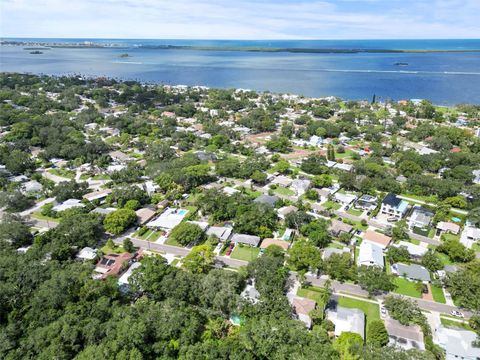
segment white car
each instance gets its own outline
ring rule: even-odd
[[[386,317],[388,313],[386,308],[382,306],[380,309],[381,317],[384,318]]]
[[[456,310],[452,310],[451,313],[451,315],[457,317],[464,318],[464,314]]]

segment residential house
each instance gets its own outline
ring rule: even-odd
[[[380,212],[383,214],[387,215],[392,218],[398,220],[402,219],[406,212],[408,208],[408,203],[405,201],[399,198],[393,193],[389,193],[382,202]]]
[[[305,179],[296,179],[292,182],[291,187],[295,192],[297,196],[301,196],[301,195],[305,194],[306,191],[309,190],[312,184],[311,180]]]
[[[274,207],[275,205],[279,200],[280,199],[276,196],[272,196],[263,194],[256,198],[254,201],[256,203],[270,205],[268,206]]]
[[[134,158],[122,152],[122,151],[117,150],[109,153],[110,157],[115,161],[119,163],[126,163],[126,162],[134,160]]]
[[[291,206],[286,206],[278,209],[277,212],[278,215],[280,219],[284,220],[287,215],[293,212],[297,212],[298,210],[298,208],[294,206],[290,205]]]
[[[338,220],[334,219],[332,219],[330,224],[328,228],[329,233],[333,236],[337,237],[344,233],[346,234],[350,234],[353,230],[353,226],[350,225]]]
[[[392,238],[383,234],[371,230],[367,230],[364,235],[363,239],[365,243],[365,241],[370,242],[384,249],[391,243]]]
[[[310,312],[316,308],[316,302],[313,300],[296,296],[292,299],[291,303],[294,310],[294,313],[298,319],[304,323],[309,330],[312,326],[312,320],[310,316]]]
[[[363,240],[359,247],[359,251],[357,259],[357,265],[360,266],[364,265],[365,266],[376,266],[382,268],[384,267],[384,257],[383,252],[383,248],[373,243],[371,243]]]
[[[43,190],[43,186],[38,181],[34,180],[32,180],[22,183],[21,188],[21,192],[24,194],[29,195],[37,193],[39,193]]]
[[[411,281],[421,281],[425,283],[430,282],[431,279],[429,271],[424,267],[417,264],[408,264],[396,263],[391,265],[392,273],[405,278]]]
[[[166,230],[170,230],[182,222],[189,210],[183,209],[171,208],[167,208],[162,214],[155,219],[146,224],[151,228],[161,228]]]
[[[212,226],[207,229],[206,234],[208,236],[213,236],[217,237],[220,241],[224,242],[228,240],[230,237],[232,232],[232,228],[228,227],[220,227]]]
[[[436,230],[436,236],[439,237],[443,234],[446,233],[450,233],[456,235],[458,234],[460,230],[460,226],[457,224],[451,222],[447,222],[441,221],[437,223]]]
[[[480,347],[473,347],[473,343],[477,338],[476,332],[465,330],[448,328],[441,325],[435,330],[433,338],[434,343],[438,345],[446,351],[446,360],[456,360],[460,359],[465,360],[478,360],[480,357]]]
[[[103,279],[111,275],[117,275],[122,272],[134,257],[134,255],[127,253],[122,253],[120,254],[114,254],[104,255],[96,265],[95,270],[96,275],[94,275],[94,279]]]
[[[410,242],[402,241],[401,241],[397,244],[392,245],[399,248],[404,248],[408,251],[411,256],[417,259],[419,259],[423,257],[428,251],[428,247],[414,244]]]
[[[480,184],[480,170],[474,170],[473,173],[474,178],[473,181],[474,184]]]
[[[92,201],[97,200],[102,201],[106,199],[108,195],[112,193],[112,189],[105,189],[101,190],[88,193],[84,195],[83,194],[83,198],[89,201]]]
[[[97,249],[93,249],[89,247],[85,247],[80,250],[80,251],[76,256],[76,258],[83,261],[90,260],[94,260],[97,256]]]
[[[461,232],[460,241],[461,243],[468,248],[472,247],[474,243],[480,241],[480,229],[475,227],[469,226],[465,226],[465,227],[462,233]]]
[[[345,206],[349,206],[352,203],[357,199],[357,196],[353,194],[341,193],[342,192],[337,192],[334,194],[334,198],[336,202],[340,203]]]
[[[331,255],[336,254],[337,254],[341,255],[345,253],[349,253],[351,251],[346,247],[345,247],[342,249],[328,247],[324,249],[322,255],[322,260],[327,260]]]
[[[340,336],[344,332],[350,332],[358,334],[363,338],[365,338],[365,316],[364,312],[359,309],[352,308],[348,308],[337,305],[335,309],[327,309],[326,314],[326,318],[334,323],[335,327],[335,336]]]
[[[258,302],[260,298],[260,294],[256,288],[255,289],[255,284],[253,278],[252,280],[248,280],[245,289],[241,292],[240,296],[253,304],[257,303]]]
[[[52,209],[53,211],[58,212],[59,212],[74,208],[81,208],[85,207],[85,205],[81,203],[81,200],[75,199],[68,199],[62,203],[54,206]]]
[[[428,228],[435,214],[431,211],[422,207],[416,205],[410,217],[408,225],[410,230],[412,230],[415,228],[424,229]]]
[[[396,320],[390,318],[385,321],[385,325],[387,332],[389,336],[389,346],[397,346],[402,348],[406,350],[414,349],[423,351],[425,350],[424,337],[421,327],[417,325],[407,326],[401,324]]]
[[[231,241],[235,244],[244,244],[256,247],[259,245],[260,241],[260,237],[252,235],[242,234],[233,234]]]
[[[271,184],[287,188],[288,187],[292,184],[293,180],[287,176],[281,175],[273,178],[273,179],[271,182]]]
[[[364,194],[357,200],[354,206],[357,208],[369,211],[374,210],[377,206],[378,205],[377,198],[373,196],[366,194]]]
[[[140,262],[134,262],[120,277],[118,280],[118,284],[122,292],[126,292],[128,289],[129,283],[129,279],[133,273],[134,270],[142,266]]]
[[[154,217],[156,213],[155,211],[149,208],[143,208],[136,210],[137,219],[137,223],[140,225],[144,225]]]

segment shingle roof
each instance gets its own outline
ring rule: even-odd
[[[414,280],[426,281],[430,281],[430,275],[428,271],[425,267],[415,264],[411,264],[409,265],[400,263],[396,263],[392,265],[392,269],[394,269],[398,275],[407,277],[408,278]]]

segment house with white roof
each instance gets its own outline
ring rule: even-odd
[[[53,211],[58,212],[59,212],[74,208],[81,208],[85,207],[85,205],[81,203],[81,200],[75,199],[68,199],[62,203],[54,206],[52,209]]]
[[[297,196],[300,196],[304,194],[310,188],[312,184],[311,180],[305,179],[296,179],[292,181],[291,187],[295,192]]]
[[[476,347],[472,345],[478,336],[472,331],[448,328],[441,325],[435,330],[433,338],[434,343],[438,345],[446,351],[446,360],[456,360],[460,359],[467,360],[478,360],[480,357],[480,348]]]
[[[358,334],[363,338],[365,338],[365,316],[364,312],[359,309],[352,308],[348,308],[337,305],[335,309],[327,309],[326,314],[326,318],[334,323],[335,327],[335,336],[340,336],[344,332],[350,332]]]
[[[77,259],[85,261],[86,260],[94,260],[97,256],[97,249],[94,249],[89,247],[85,247],[80,250],[80,251],[76,256]]]
[[[450,233],[456,235],[458,234],[460,230],[460,226],[457,224],[451,222],[447,222],[441,221],[437,223],[436,230],[436,236],[439,237],[444,233]]]
[[[228,240],[230,237],[232,232],[232,228],[226,227],[220,227],[212,226],[207,229],[206,234],[208,236],[213,236],[217,237],[220,241],[224,242]]]
[[[408,251],[411,256],[416,258],[418,259],[424,256],[428,251],[428,247],[414,244],[410,242],[405,241],[401,241],[397,244],[392,245],[399,248],[404,248]]]
[[[358,266],[377,266],[383,269],[384,265],[384,256],[382,247],[367,241],[363,241],[359,247],[359,251],[357,261]]]
[[[337,192],[334,194],[334,197],[335,201],[344,205],[345,206],[349,205],[357,199],[357,195],[345,193]]]
[[[460,241],[462,244],[468,248],[472,247],[474,243],[480,241],[480,229],[475,227],[470,226],[466,226],[461,234]]]
[[[189,210],[183,209],[171,208],[167,208],[162,214],[153,220],[149,222],[146,226],[150,228],[159,228],[167,230],[171,230],[172,229],[183,221]]]

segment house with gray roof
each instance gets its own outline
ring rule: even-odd
[[[330,224],[328,228],[328,231],[331,235],[339,237],[342,233],[350,234],[352,232],[353,228],[352,226],[341,221],[334,219],[332,219]]]
[[[421,229],[426,228],[430,225],[431,221],[433,220],[434,214],[433,212],[429,210],[419,206],[416,206],[413,211],[411,216],[410,217],[408,225],[409,225],[409,229],[412,230],[416,227]]]
[[[275,205],[279,200],[280,199],[276,196],[272,196],[263,194],[256,198],[254,201],[256,203],[265,204],[274,207]]]
[[[396,263],[391,265],[392,273],[396,274],[405,278],[412,281],[417,281],[428,282],[431,280],[429,271],[424,267],[417,264],[408,264],[410,265],[400,263]]]
[[[230,237],[232,232],[232,228],[226,227],[222,227],[212,226],[207,229],[206,234],[208,236],[216,236],[219,240],[223,242],[227,241]]]
[[[242,234],[234,234],[231,239],[232,242],[236,244],[244,244],[256,247],[259,245],[260,241],[260,237],[252,235]]]
[[[424,339],[424,335],[421,329],[418,325],[407,326],[400,324],[400,322],[391,318],[385,320],[385,325],[387,332],[389,336],[389,345],[393,346],[397,346],[402,348],[406,350],[414,349],[423,351],[425,348]]]

